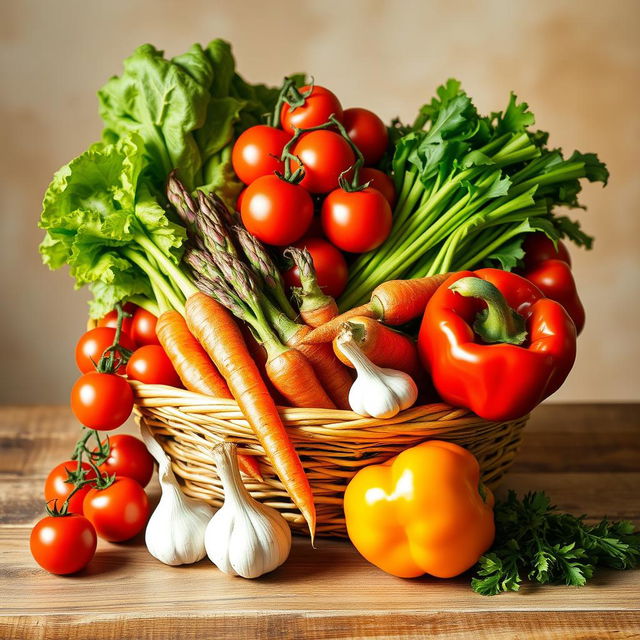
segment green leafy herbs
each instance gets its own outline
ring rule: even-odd
[[[437,90],[437,96],[421,108],[412,126],[404,126],[395,121],[390,131],[394,151],[391,166],[398,196],[391,235],[379,248],[357,258],[351,266],[349,283],[339,303],[342,310],[359,305],[369,297],[371,290],[381,283],[394,278],[417,277],[488,265],[511,269],[519,265],[522,257],[521,245],[526,233],[542,230],[554,240],[565,237],[588,248],[592,240],[571,219],[553,213],[556,206],[579,207],[580,180],[607,182],[608,171],[595,155],[575,152],[566,160],[560,150],[548,148],[548,133],[529,130],[536,120],[526,105],[511,94],[506,110],[482,117],[457,80],[450,80]]]
[[[527,493],[521,501],[514,492],[510,491],[506,500],[498,503],[495,508],[496,538],[492,549],[481,557],[471,582],[473,590],[483,595],[495,595],[502,592],[519,590],[522,581],[526,579],[539,584],[562,584],[583,586],[599,566],[617,569],[628,569],[636,566],[640,560],[640,535],[628,521],[612,522],[605,519],[594,525],[584,524],[584,518],[558,512],[544,492]]]
[[[215,39],[205,48],[195,44],[184,54],[168,59],[152,45],[142,45],[125,61],[122,75],[110,79],[98,92],[100,113],[105,125],[101,141],[57,171],[45,195],[40,225],[47,232],[40,248],[44,263],[54,270],[67,264],[78,288],[88,284],[94,296],[90,310],[92,317],[104,315],[117,301],[135,296],[168,300],[177,309],[191,287],[179,265],[186,230],[167,211],[164,189],[168,174],[175,168],[190,190],[215,191],[232,206],[242,186],[233,172],[231,157],[232,143],[243,130],[260,122],[274,107],[280,90],[247,83],[237,72],[229,43]]]

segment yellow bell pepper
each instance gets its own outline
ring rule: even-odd
[[[493,511],[494,498],[489,490],[481,485],[479,464],[473,454],[460,446],[447,442],[433,440],[410,448],[383,464],[366,467],[357,473],[350,482],[344,495],[344,507],[349,537],[360,553],[369,561],[388,573],[401,577],[417,577],[426,573],[443,578],[453,577],[469,569],[492,544],[495,534]]]

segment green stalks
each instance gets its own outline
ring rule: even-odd
[[[561,152],[547,147],[547,134],[528,129],[535,117],[512,94],[506,111],[482,118],[456,80],[450,80],[437,91],[437,97],[422,108],[414,126],[399,128],[406,133],[397,139],[392,165],[398,197],[392,230],[386,241],[376,250],[359,256],[351,265],[349,283],[338,304],[341,311],[363,303],[375,287],[387,280],[438,274],[460,267],[471,268],[485,264],[513,268],[522,256],[521,245],[526,233],[543,230],[553,241],[565,236],[580,245],[588,246],[591,240],[571,220],[553,215],[553,205],[579,206],[580,178],[606,183],[609,173],[595,155],[576,152],[566,161]]]

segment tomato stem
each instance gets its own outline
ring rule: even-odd
[[[95,366],[98,373],[104,373],[113,374],[123,365],[125,365],[133,352],[119,344],[122,331],[122,325],[125,317],[131,317],[132,314],[125,311],[119,301],[115,307],[117,314],[117,321],[116,330],[113,343],[103,352],[99,361]]]
[[[286,96],[289,92],[291,88],[297,90],[293,79],[289,77],[284,77],[283,84],[277,99],[271,119],[271,126],[275,128],[281,128],[280,117],[280,112],[283,106],[286,102]]]

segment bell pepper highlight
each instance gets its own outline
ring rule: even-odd
[[[493,514],[494,499],[491,491],[480,483],[480,468],[477,460],[469,451],[453,443],[432,440],[408,449],[385,463],[364,468],[353,477],[345,491],[344,506],[347,530],[352,543],[366,559],[386,572],[404,578],[418,577],[426,573],[442,579],[458,575],[473,566],[493,542],[495,533]]]

